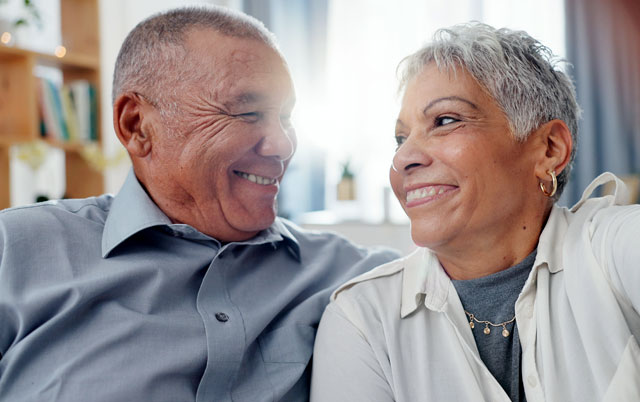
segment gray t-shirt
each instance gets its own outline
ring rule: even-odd
[[[500,272],[485,277],[468,280],[452,280],[464,308],[466,312],[473,314],[478,320],[491,322],[497,324],[511,320],[515,315],[515,303],[528,277],[534,262],[536,254],[536,249],[518,264]],[[516,322],[514,321],[505,325],[510,335],[503,337],[503,327],[489,326],[490,331],[489,335],[484,333],[486,325],[476,322],[472,331],[481,359],[509,396],[512,401],[526,401],[520,373],[521,349]]]

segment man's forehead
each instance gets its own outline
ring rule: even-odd
[[[190,52],[198,56],[209,56],[212,58],[216,58],[219,62],[232,64],[241,63],[260,63],[264,58],[271,57],[280,57],[279,52],[268,44],[253,38],[237,37],[224,34],[209,28],[195,28],[187,32],[185,43]]]
[[[208,98],[214,103],[220,103],[227,107],[264,103],[279,97],[285,92],[292,89],[288,69],[279,52],[264,43],[254,39],[232,37],[207,29],[190,31],[187,41],[191,60],[185,60],[189,69],[200,71],[200,84],[205,92],[204,96]]]
[[[286,64],[278,51],[263,43],[254,39],[238,38],[217,34],[213,37],[206,35],[192,38],[188,43],[188,54],[184,62],[197,68],[209,71],[217,76],[234,75],[245,75],[255,73],[273,73],[285,70],[288,74]]]
[[[288,76],[286,77],[267,76],[263,77],[258,76],[258,80],[253,74],[244,74],[236,70],[229,74],[223,74],[219,70],[217,75],[214,71],[207,74],[207,78],[201,80],[199,85],[201,96],[207,99],[207,103],[214,105],[216,104],[221,105],[228,110],[250,106],[270,104],[274,102],[295,103],[295,94]]]

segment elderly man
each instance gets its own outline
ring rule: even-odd
[[[113,103],[115,131],[132,158],[133,169],[118,195],[47,203],[2,211],[0,220],[0,401],[267,401],[307,399],[310,361],[317,324],[332,290],[347,279],[397,256],[392,252],[366,250],[334,235],[307,232],[276,216],[276,198],[280,181],[297,144],[289,118],[295,99],[288,69],[269,32],[257,20],[218,8],[173,10],[141,22],[124,41],[115,69]]]

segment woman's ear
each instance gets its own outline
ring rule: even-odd
[[[541,180],[549,180],[548,171],[553,171],[558,175],[561,173],[570,161],[573,144],[571,132],[564,121],[558,119],[554,119],[542,125],[534,134],[536,137],[536,142],[540,147],[540,156],[536,164],[535,171],[536,176]]]
[[[149,114],[151,105],[147,104],[142,97],[134,93],[124,93],[119,96],[114,103],[113,108],[113,114],[114,126],[117,137],[126,149],[132,158],[136,157],[142,158],[148,155],[151,150],[151,137],[142,129],[145,118],[150,118]]]

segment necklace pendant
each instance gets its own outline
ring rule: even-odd
[[[510,333],[506,328],[504,329],[503,329],[502,333],[503,337],[507,338],[510,334]]]
[[[488,328],[488,324],[484,329],[484,331],[483,329],[484,334],[489,335],[491,331],[489,327]]]
[[[471,329],[474,329],[475,327],[475,325],[473,321],[470,321],[469,324]]]

